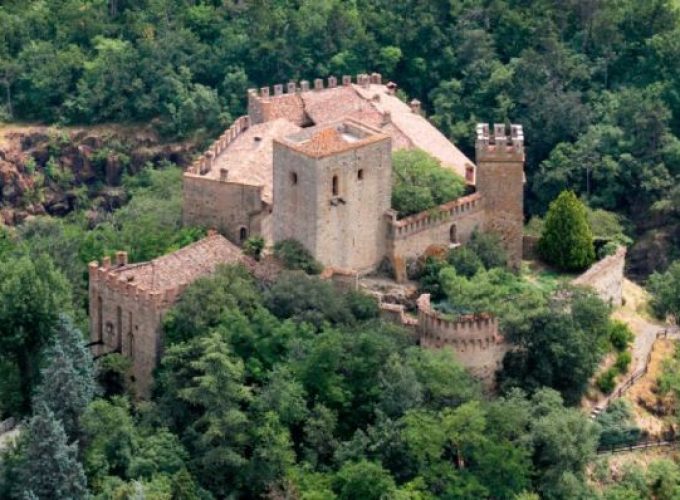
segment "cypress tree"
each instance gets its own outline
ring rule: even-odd
[[[579,271],[588,267],[595,259],[592,231],[588,222],[586,208],[572,191],[563,191],[550,205],[541,237],[538,243],[538,251],[545,261],[565,271]]]
[[[45,404],[36,403],[35,412],[23,434],[26,436],[25,449],[21,466],[19,470],[19,484],[30,488],[30,495],[42,499],[63,498],[78,499],[85,498],[87,494],[86,479],[82,466],[77,459],[77,449],[76,444],[67,445],[67,436],[61,423],[54,415]]]
[[[42,381],[37,391],[34,404],[45,404],[49,409],[61,422],[68,436],[73,440],[77,437],[79,419],[94,395],[94,387],[92,358],[83,345],[83,337],[67,317],[62,316],[59,321],[58,329],[55,341],[46,351],[46,357],[49,363],[42,372]]]

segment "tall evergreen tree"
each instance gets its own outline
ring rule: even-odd
[[[25,488],[30,486],[30,493],[40,499],[78,499],[85,498],[87,494],[86,480],[82,465],[78,462],[76,444],[67,445],[67,437],[63,427],[46,405],[42,404],[37,404],[35,412],[23,434],[26,440],[23,463],[19,470],[19,484]]]
[[[595,259],[592,231],[588,222],[586,209],[584,205],[572,191],[563,191],[550,205],[546,218],[545,225],[538,246],[540,254],[547,262],[567,271],[579,271],[588,267]]]

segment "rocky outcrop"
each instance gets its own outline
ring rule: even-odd
[[[63,128],[28,126],[6,126],[0,129],[0,224],[13,225],[19,224],[29,216],[48,214],[61,217],[75,209],[84,197],[98,199],[97,207],[107,211],[121,206],[125,201],[125,192],[118,188],[124,173],[136,174],[148,163],[157,165],[167,161],[183,166],[189,163],[194,153],[194,143],[163,143],[155,133],[145,129],[122,127]]]

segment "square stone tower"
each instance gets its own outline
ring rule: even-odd
[[[314,257],[327,267],[365,272],[375,269],[381,262],[386,252],[387,220],[384,214],[390,209],[392,187],[391,138],[380,131],[352,120],[347,120],[340,123],[306,129],[299,133],[274,142],[273,155],[273,240],[295,239],[304,245]]]
[[[522,125],[511,125],[509,135],[505,125],[496,123],[491,136],[488,124],[478,124],[476,143],[477,177],[476,184],[477,190],[483,197],[486,218],[485,230],[499,234],[508,253],[509,265],[518,270],[521,263],[524,216],[523,208],[524,188],[524,141]]]

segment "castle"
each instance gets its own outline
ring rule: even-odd
[[[522,257],[524,136],[520,125],[477,126],[476,166],[425,118],[416,99],[407,104],[397,97],[395,83],[383,84],[378,73],[341,78],[288,84],[248,92],[248,115],[239,118],[186,171],[183,178],[183,215],[185,224],[208,226],[220,233],[148,263],[129,264],[124,253],[117,254],[116,262],[90,263],[90,332],[96,355],[119,351],[131,358],[139,394],[148,394],[152,372],[162,351],[162,317],[187,285],[199,277],[210,274],[219,263],[248,262],[238,247],[250,236],[261,235],[268,244],[287,239],[299,240],[325,268],[361,275],[374,271],[387,259],[397,281],[405,281],[407,266],[434,245],[449,247],[465,244],[475,230],[496,232],[504,244],[512,267],[518,268]],[[463,176],[472,193],[430,210],[401,219],[391,207],[393,150],[421,148],[439,160],[442,166]],[[458,353],[474,348],[486,353],[480,357],[462,356],[463,365],[489,372],[502,357],[501,339],[494,318],[462,318],[451,326],[431,309],[428,298],[420,297],[418,331],[423,345],[451,344]],[[385,305],[384,314],[399,316],[402,323],[409,324],[399,309]]]

